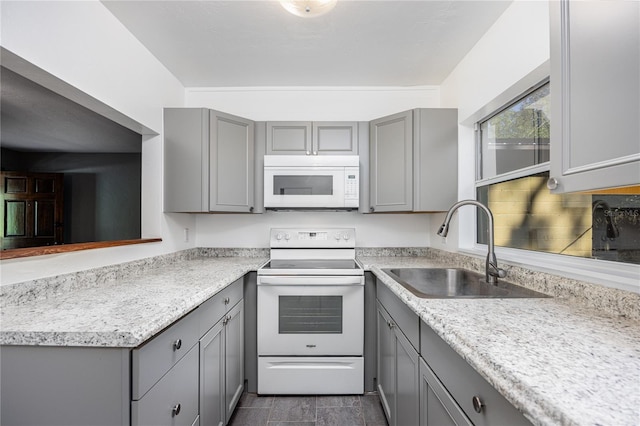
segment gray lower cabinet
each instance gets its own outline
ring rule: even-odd
[[[420,357],[420,426],[472,426],[472,424],[447,390],[423,359]]]
[[[198,373],[199,369],[198,360],[198,346],[194,345],[184,357],[146,394],[140,400],[131,402],[131,424],[155,426],[163,425],[180,426],[191,426],[198,417]]]
[[[376,285],[377,309],[377,388],[389,426],[437,426],[454,425],[458,426],[531,425],[529,421],[424,322],[397,296],[385,285],[378,281]]]
[[[527,419],[460,356],[426,324],[421,321],[420,334],[420,353],[426,364],[427,370],[423,369],[431,383],[430,387],[438,396],[441,403],[447,410],[450,417],[458,424],[473,424],[479,426],[504,425],[514,426],[531,424]],[[438,394],[437,389],[446,391]],[[457,407],[463,412],[464,416],[458,411]],[[423,404],[426,399],[422,398]]]
[[[242,393],[244,384],[244,328],[243,295],[244,278],[240,278],[154,337],[135,349],[119,348],[22,346],[0,346],[0,386],[2,390],[0,425],[62,425],[66,426],[115,425],[150,426],[175,425],[226,425]]]
[[[384,301],[390,296],[385,294],[380,297],[382,292],[390,292],[382,284],[378,288],[378,364],[377,387],[382,404],[390,426],[417,425],[419,421],[419,356],[417,350],[404,333],[402,318],[407,318],[411,323],[415,319],[416,326],[419,320],[415,314],[405,317],[406,313],[401,305],[391,304],[384,305]],[[414,342],[418,342],[417,328],[407,327],[407,333],[416,335],[410,337]],[[400,307],[400,312],[396,309]]]
[[[0,351],[0,387],[2,391],[0,413],[0,423],[4,426],[22,425],[75,426],[101,426],[128,425],[130,421],[130,349],[124,348],[48,347],[44,346],[1,346]]]
[[[358,155],[358,122],[266,122],[266,155]]]
[[[549,1],[551,38],[551,148],[550,175],[556,182],[549,182],[553,193],[583,191],[640,184],[640,127],[638,123],[640,112],[640,1],[608,1],[604,0],[582,1]]]
[[[202,108],[165,108],[164,113],[164,212],[254,212],[255,132],[255,123],[250,120],[221,112]]]
[[[223,426],[228,422],[242,394],[244,383],[244,315],[242,295],[243,280],[237,280],[219,299],[228,307],[218,319],[214,326],[209,329],[200,340],[200,426]],[[203,306],[204,310],[214,311],[217,306]]]
[[[369,190],[370,212],[413,212],[446,211],[457,199],[457,109],[415,109],[370,121],[369,134]]]

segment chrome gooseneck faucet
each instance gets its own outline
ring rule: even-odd
[[[504,278],[506,275],[506,271],[498,267],[494,249],[494,233],[493,216],[491,212],[486,206],[479,202],[474,200],[463,200],[454,204],[448,211],[444,221],[437,233],[439,235],[443,237],[447,236],[449,229],[449,224],[454,212],[463,205],[474,205],[476,206],[485,212],[488,218],[488,230],[489,234],[488,251],[485,268],[486,282],[492,284],[497,284],[499,278]]]

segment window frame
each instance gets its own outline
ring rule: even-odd
[[[498,262],[504,262],[530,270],[554,274],[571,279],[593,283],[616,289],[640,293],[640,265],[596,259],[505,247],[494,247]],[[491,177],[478,180],[481,164],[481,149],[479,141],[480,133],[480,123],[491,118],[523,97],[549,82],[548,64],[544,64],[507,89],[460,124],[473,132],[474,154],[473,164],[474,168],[471,178],[466,177],[467,184],[460,185],[460,195],[464,198],[477,199],[477,188],[541,172],[550,171],[550,161]],[[474,256],[486,256],[487,244],[476,243],[477,229],[477,209],[460,209],[459,214],[458,252]]]

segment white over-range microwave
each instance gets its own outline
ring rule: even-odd
[[[270,209],[357,209],[359,205],[359,157],[355,155],[324,155],[310,156],[288,155],[265,155],[264,160],[264,207]]]

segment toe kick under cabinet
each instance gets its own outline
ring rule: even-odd
[[[244,383],[243,322],[243,278],[240,278],[154,337],[135,349],[125,348],[78,347],[58,346],[1,346],[0,351],[0,385],[2,389],[0,425],[63,425],[72,426],[105,425],[159,426],[226,425],[242,392]]]
[[[384,284],[378,281],[376,287],[378,312],[377,357],[377,388],[389,426],[415,425],[426,426],[515,425],[531,425],[529,421],[424,322]]]

